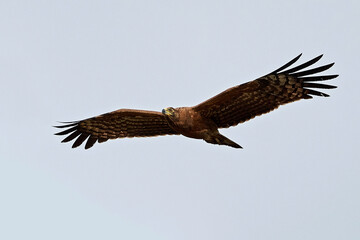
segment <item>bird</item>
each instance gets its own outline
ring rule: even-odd
[[[332,89],[337,87],[318,82],[335,79],[339,75],[313,75],[325,71],[332,67],[333,63],[305,70],[321,59],[321,55],[295,67],[290,68],[302,55],[302,53],[284,65],[270,73],[256,79],[230,88],[207,100],[195,106],[189,107],[166,107],[161,112],[155,111],[128,109],[121,109],[79,121],[67,122],[60,122],[63,125],[53,126],[62,130],[54,135],[67,136],[61,141],[65,143],[75,140],[71,148],[76,148],[86,141],[85,149],[91,148],[96,142],[103,143],[110,139],[140,137],[152,137],[162,135],[182,135],[190,138],[201,139],[210,144],[225,145],[238,149],[243,147],[219,133],[219,129],[234,126],[276,109],[282,105],[304,99],[310,99],[314,96],[329,97],[329,95],[313,89]]]

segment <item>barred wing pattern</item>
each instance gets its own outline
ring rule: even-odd
[[[335,78],[339,75],[308,76],[328,70],[334,63],[307,70],[303,70],[318,61],[323,56],[321,55],[296,67],[286,70],[300,58],[301,54],[283,66],[267,75],[250,82],[245,83],[226,90],[225,91],[194,107],[195,110],[200,112],[203,117],[212,119],[219,128],[227,128],[249,120],[255,117],[269,112],[277,108],[281,105],[303,99],[310,99],[313,95],[318,96],[328,97],[329,95],[312,89],[315,88],[326,89],[337,88],[335,86],[318,83],[317,82]]]
[[[55,134],[58,135],[69,135],[61,142],[67,142],[76,139],[72,146],[74,148],[79,146],[87,139],[85,146],[85,150],[91,147],[97,142],[101,143],[111,139],[130,137],[148,137],[162,135],[169,135],[178,134],[170,128],[164,116],[160,112],[128,109],[122,109],[80,121],[72,122],[68,122],[64,125],[54,127],[59,128],[67,128],[67,129]]]

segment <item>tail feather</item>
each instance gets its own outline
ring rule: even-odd
[[[242,148],[241,146],[231,140],[220,134],[217,135],[213,136],[212,137],[208,139],[203,139],[207,142],[213,144],[223,145],[227,145],[236,148]]]

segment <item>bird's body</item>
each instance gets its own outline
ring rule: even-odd
[[[163,113],[166,117],[168,123],[171,128],[185,136],[192,138],[200,139],[204,138],[208,131],[212,131],[217,130],[217,126],[211,121],[202,117],[199,112],[195,111],[192,107],[181,107],[179,108],[169,108],[164,109]],[[173,112],[169,113],[170,109]]]
[[[242,148],[238,145],[225,137],[219,133],[217,125],[210,119],[203,117],[200,112],[191,107],[186,107],[174,108],[176,109],[170,107],[163,110],[162,114],[164,114],[169,125],[172,129],[186,137],[198,139],[202,139],[209,143],[224,145],[228,145],[237,148]]]
[[[204,140],[209,143],[230,146],[236,148],[242,147],[219,133],[218,129],[233,126],[274,110],[281,105],[303,99],[311,99],[312,95],[326,97],[330,95],[313,90],[312,88],[328,89],[335,88],[335,86],[317,83],[335,78],[339,75],[309,76],[329,69],[334,63],[307,70],[303,69],[312,65],[320,59],[322,55],[291,69],[285,70],[299,59],[300,55],[271,73],[252,81],[230,88],[215,96],[193,107],[165,108],[162,112],[128,109],[122,109],[95,117],[75,122],[70,122],[57,128],[68,128],[56,135],[69,135],[62,142],[66,142],[76,139],[72,147],[77,147],[87,139],[85,149],[92,147],[96,141],[100,143],[112,139],[128,137],[146,137],[162,135],[181,135],[192,138]]]

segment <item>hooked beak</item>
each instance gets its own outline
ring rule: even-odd
[[[164,108],[166,109],[162,109],[162,114],[169,116],[172,116],[173,114],[172,108]]]

